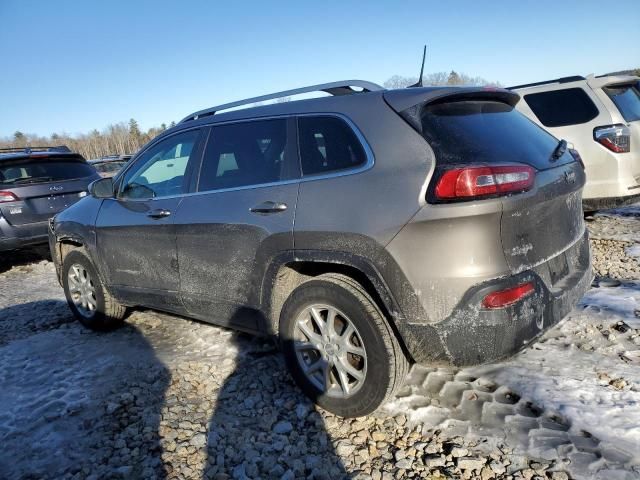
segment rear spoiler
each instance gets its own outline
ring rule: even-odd
[[[48,161],[64,160],[85,163],[87,163],[85,158],[78,153],[70,152],[33,152],[29,153],[22,153],[0,154],[0,166],[4,166],[9,165],[28,162],[36,162],[41,160]]]
[[[428,105],[469,100],[487,100],[501,102],[515,107],[521,97],[518,93],[501,88],[484,87],[432,87],[428,88],[413,88],[385,91],[383,95],[387,104],[399,114],[413,127],[422,134],[421,113],[423,108]]]

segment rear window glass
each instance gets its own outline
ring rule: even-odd
[[[299,131],[299,145],[303,175],[309,175],[326,173],[358,167],[366,164],[366,154],[360,142],[351,128],[342,120],[335,117],[319,116],[317,117],[300,117],[298,121]]]
[[[559,141],[531,121],[508,104],[492,101],[460,101],[428,105],[423,109],[422,116],[423,135],[433,148],[438,166],[478,163],[494,163],[509,162],[526,163],[538,169],[548,168],[550,164],[549,159]],[[564,160],[553,164],[555,166],[572,160],[569,154],[565,154]]]
[[[604,89],[605,92],[617,107],[625,120],[628,122],[640,120],[640,82],[635,84],[622,85],[606,87]]]
[[[95,174],[95,169],[86,163],[70,161],[42,160],[44,161],[30,161],[22,163],[12,163],[8,165],[0,165],[0,184],[23,184],[40,183],[52,181],[61,181],[87,177]]]
[[[547,127],[558,127],[570,125],[586,123],[598,116],[599,112],[596,106],[586,92],[581,88],[572,88],[568,89],[529,94],[525,95],[524,99],[541,123]]]

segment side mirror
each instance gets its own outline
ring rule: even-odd
[[[93,197],[98,198],[114,198],[114,186],[112,178],[102,178],[91,183],[88,188],[89,192]]]

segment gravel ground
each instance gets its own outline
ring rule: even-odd
[[[397,399],[375,415],[353,420],[341,419],[314,407],[293,385],[272,343],[201,323],[146,310],[134,311],[123,328],[106,335],[86,331],[71,317],[49,261],[22,254],[0,276],[0,478],[108,478],[321,479],[470,478],[493,479],[640,478],[640,445],[634,443],[634,429],[620,442],[612,441],[601,422],[561,407],[562,399],[570,406],[577,374],[556,368],[558,387],[555,396],[542,388],[546,379],[534,377],[545,357],[567,351],[587,357],[594,387],[617,397],[580,397],[576,409],[591,412],[611,400],[623,420],[638,390],[630,378],[639,363],[640,324],[631,326],[619,319],[635,313],[637,285],[629,280],[640,278],[640,265],[635,258],[636,211],[624,209],[589,219],[597,278],[594,288],[577,312],[513,360],[481,369],[450,370],[415,367]],[[630,313],[613,311],[622,304],[604,293],[614,291],[630,302]],[[622,423],[614,414],[610,428],[621,428]],[[638,416],[627,420],[638,425]],[[594,374],[595,363],[602,367]]]

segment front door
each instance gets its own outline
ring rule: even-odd
[[[294,120],[271,119],[216,126],[211,128],[199,176],[198,193],[185,197],[178,209],[176,220],[181,297],[189,314],[206,321],[252,330],[262,330],[266,327],[259,313],[261,288],[265,269],[276,255],[293,251],[293,225],[298,193],[298,174]]]
[[[176,311],[183,311],[178,293],[179,279],[174,220],[178,207],[189,187],[190,166],[197,156],[199,140],[201,133],[198,129],[175,134],[153,145],[136,159],[119,183],[116,198],[104,200],[96,221],[96,241],[107,283],[112,286],[115,295],[123,302]]]

